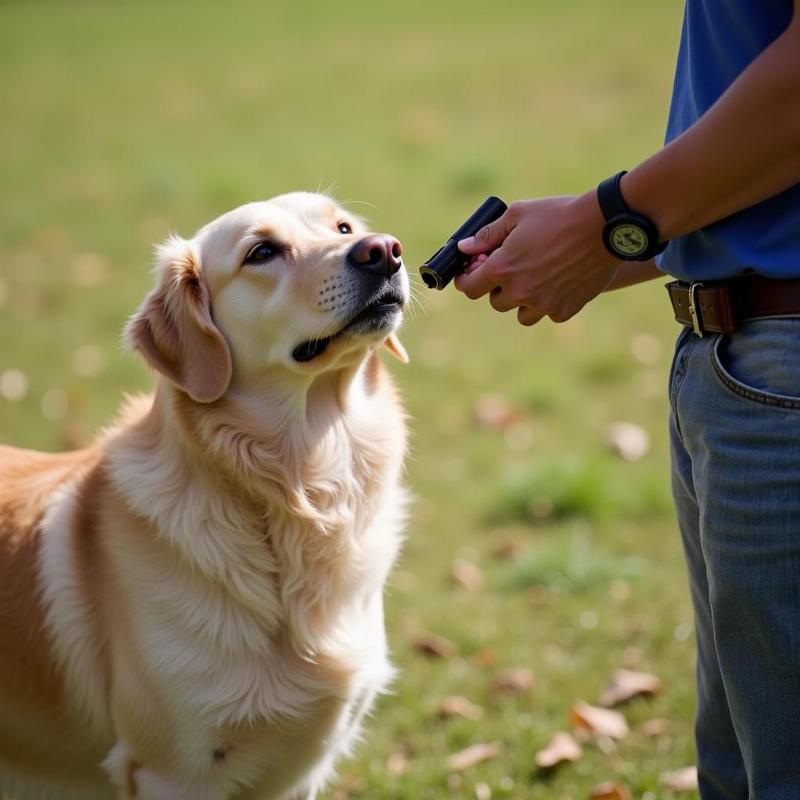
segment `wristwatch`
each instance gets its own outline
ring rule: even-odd
[[[602,235],[604,245],[611,254],[620,259],[628,261],[646,261],[663,252],[668,242],[660,242],[657,228],[654,222],[643,214],[631,210],[622,196],[620,185],[621,179],[628,171],[622,171],[600,183],[597,189],[597,198],[606,223]]]

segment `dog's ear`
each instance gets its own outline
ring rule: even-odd
[[[227,342],[212,319],[209,291],[200,267],[199,260],[190,243],[178,237],[172,237],[159,247],[157,264],[158,284],[128,323],[124,336],[127,345],[142,354],[149,364],[198,402],[208,403],[219,399],[227,390],[232,374],[231,354]]]
[[[399,360],[404,364],[408,364],[410,360],[407,352],[397,336],[393,332],[385,339],[384,344],[387,349]]]

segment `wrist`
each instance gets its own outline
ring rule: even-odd
[[[604,222],[602,233],[602,243],[610,254],[623,261],[647,262],[651,260],[666,248],[666,239],[660,232],[654,220],[629,202],[622,190],[622,182],[627,176],[627,172],[620,172],[602,181],[595,191]]]
[[[662,241],[667,241],[683,233],[679,215],[680,209],[671,207],[669,200],[670,194],[653,187],[654,176],[647,161],[622,176],[620,188],[627,203],[633,208],[647,216],[655,225]],[[662,188],[668,185],[665,175],[660,184]],[[655,186],[659,185],[659,178],[655,176]]]

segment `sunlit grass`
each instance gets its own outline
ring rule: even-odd
[[[541,0],[383,3],[339,2],[114,3],[45,1],[0,3],[0,390],[0,441],[58,450],[83,444],[113,416],[124,392],[148,388],[152,378],[118,343],[122,326],[149,287],[152,246],[173,231],[187,235],[230,206],[297,188],[328,188],[381,229],[401,237],[412,272],[489,192],[507,199],[584,190],[649,153],[661,143],[680,23],[680,0],[598,2]],[[437,800],[476,797],[476,784],[487,783],[494,798],[581,800],[604,778],[625,782],[638,800],[668,800],[658,775],[693,761],[691,616],[679,542],[669,506],[665,388],[674,326],[660,286],[650,285],[602,298],[564,326],[544,322],[530,330],[455,293],[418,290],[422,306],[401,331],[412,364],[391,366],[413,418],[408,480],[416,498],[405,550],[387,597],[389,640],[400,672],[392,694],[382,699],[362,744],[325,800]],[[533,769],[533,752],[567,722],[574,699],[595,700],[612,670],[624,663],[650,669],[665,681],[664,695],[626,710],[635,733],[612,753],[590,746],[583,760],[546,778]],[[604,432],[620,419],[634,422],[649,433],[650,450],[633,464],[608,452]],[[518,433],[489,429],[475,422],[475,400],[488,392],[506,397],[523,415]],[[444,765],[447,754],[477,741],[500,741],[501,755],[453,780]],[[500,697],[490,688],[500,668],[529,666],[537,678],[530,693]],[[463,693],[485,708],[481,721],[441,720],[434,714],[438,700]],[[454,658],[428,661],[408,645],[419,631],[433,631],[454,642]],[[479,565],[484,587],[471,593],[452,585],[449,572],[456,557]],[[671,734],[650,740],[634,730],[650,716],[670,717]],[[386,761],[401,749],[408,763],[393,774]],[[643,336],[650,343],[643,358],[635,343]]]

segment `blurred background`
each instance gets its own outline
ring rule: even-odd
[[[325,189],[402,242],[411,274],[487,194],[507,199],[580,192],[651,153],[662,141],[681,19],[681,0],[497,0],[286,2],[101,2],[0,2],[0,441],[20,446],[56,450],[80,446],[113,416],[123,393],[148,389],[152,376],[120,347],[120,329],[151,285],[152,246],[173,231],[186,235],[234,205],[296,189]],[[416,498],[405,551],[388,592],[389,639],[400,672],[392,694],[382,699],[355,757],[344,764],[325,800],[401,798],[588,798],[596,784],[609,780],[643,800],[678,797],[663,775],[693,763],[693,630],[679,541],[669,500],[665,394],[671,346],[677,332],[660,281],[599,299],[576,319],[557,327],[547,320],[529,330],[450,289],[437,294],[419,285],[402,334],[412,364],[391,365],[414,421],[408,479]],[[656,674],[662,688],[621,708],[630,729],[626,736],[593,731],[578,760],[551,771],[536,768],[535,755],[557,730],[573,730],[576,701],[595,702],[618,668]],[[490,744],[483,761],[468,767],[447,758],[473,744]]]

